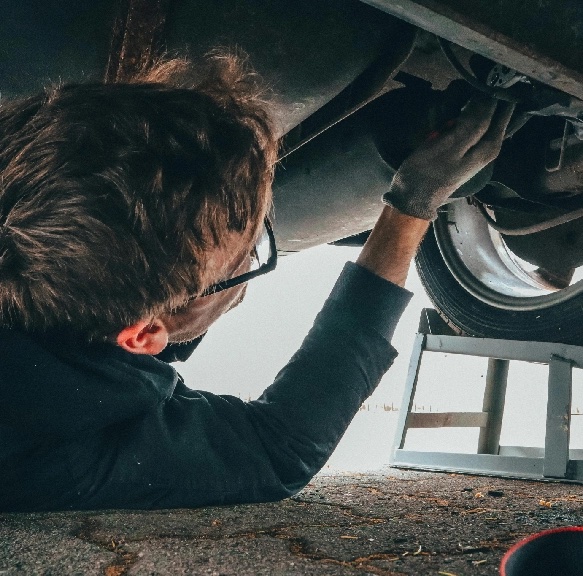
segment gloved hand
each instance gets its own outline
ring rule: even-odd
[[[427,141],[414,151],[401,165],[393,178],[389,190],[383,195],[383,202],[394,207],[404,214],[426,220],[434,220],[437,216],[437,209],[446,202],[454,192],[473,177],[497,157],[501,147],[505,131],[514,109],[513,105],[486,97],[478,97],[470,100],[453,126],[443,133]]]

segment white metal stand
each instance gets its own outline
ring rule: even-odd
[[[420,325],[412,353],[404,396],[401,407],[392,461],[392,466],[428,470],[439,470],[536,479],[560,479],[583,483],[583,450],[569,450],[571,411],[572,367],[583,368],[583,347],[556,343],[519,341],[455,336],[434,310],[426,309],[422,312]],[[412,410],[422,356],[425,351],[488,357],[488,368],[482,412],[414,413]],[[499,443],[504,407],[509,364],[511,360],[548,364],[549,368],[545,447],[541,449],[521,447],[500,447]],[[411,428],[438,428],[443,427],[480,427],[477,454],[412,451],[404,449],[407,431]]]

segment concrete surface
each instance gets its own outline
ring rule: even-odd
[[[192,510],[72,512],[0,515],[0,575],[88,576],[155,575],[317,575],[496,575],[503,552],[522,537],[546,528],[583,523],[583,491],[580,485],[511,480],[475,476],[388,470],[378,474],[320,476],[295,498],[279,503],[206,508]]]

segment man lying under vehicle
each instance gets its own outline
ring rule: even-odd
[[[242,299],[247,281],[274,267],[275,245],[268,217],[277,144],[257,77],[233,56],[214,54],[193,71],[185,60],[162,61],[125,84],[92,84],[57,87],[23,100],[3,103],[0,112],[0,456],[0,510],[5,511],[117,508],[161,508],[278,500],[298,492],[325,463],[363,401],[370,395],[397,354],[390,343],[395,326],[411,295],[403,287],[412,257],[432,218],[454,190],[497,156],[511,111],[487,99],[470,102],[452,129],[422,146],[401,167],[384,197],[385,206],[357,262],[347,264],[302,346],[258,400],[251,401],[189,389],[168,362],[187,358],[212,323]]]

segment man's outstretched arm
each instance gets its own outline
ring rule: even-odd
[[[132,359],[136,373],[149,375],[141,387],[122,387],[120,381],[93,393],[96,406],[137,406],[133,416],[103,428],[96,420],[92,429],[83,429],[65,442],[52,463],[54,495],[39,491],[36,484],[27,485],[14,509],[97,508],[117,507],[156,508],[273,500],[298,492],[325,463],[363,401],[371,394],[397,354],[389,342],[396,324],[411,295],[402,286],[415,251],[437,209],[457,187],[496,157],[510,112],[495,114],[496,105],[484,103],[472,106],[449,133],[421,148],[402,164],[385,199],[391,206],[384,209],[356,264],[348,263],[302,346],[258,400],[247,403],[233,397],[193,391],[164,373],[171,368],[152,358]],[[123,351],[112,349],[108,370],[113,371]],[[76,406],[75,395],[66,398],[72,411]],[[11,494],[12,500],[18,486],[15,479]],[[127,364],[121,376],[127,380]]]
[[[469,103],[453,128],[437,140],[426,143],[408,158],[400,168],[383,200],[387,203],[357,260],[357,267],[345,269],[302,347],[259,401],[257,407],[269,410],[271,421],[289,422],[297,440],[297,455],[304,447],[306,470],[305,481],[323,465],[361,404],[374,389],[392,362],[396,354],[390,343],[395,326],[409,298],[409,294],[400,288],[404,285],[411,262],[431,220],[437,216],[437,210],[456,190],[498,156],[513,108],[484,98]],[[291,439],[283,443],[290,447]]]

